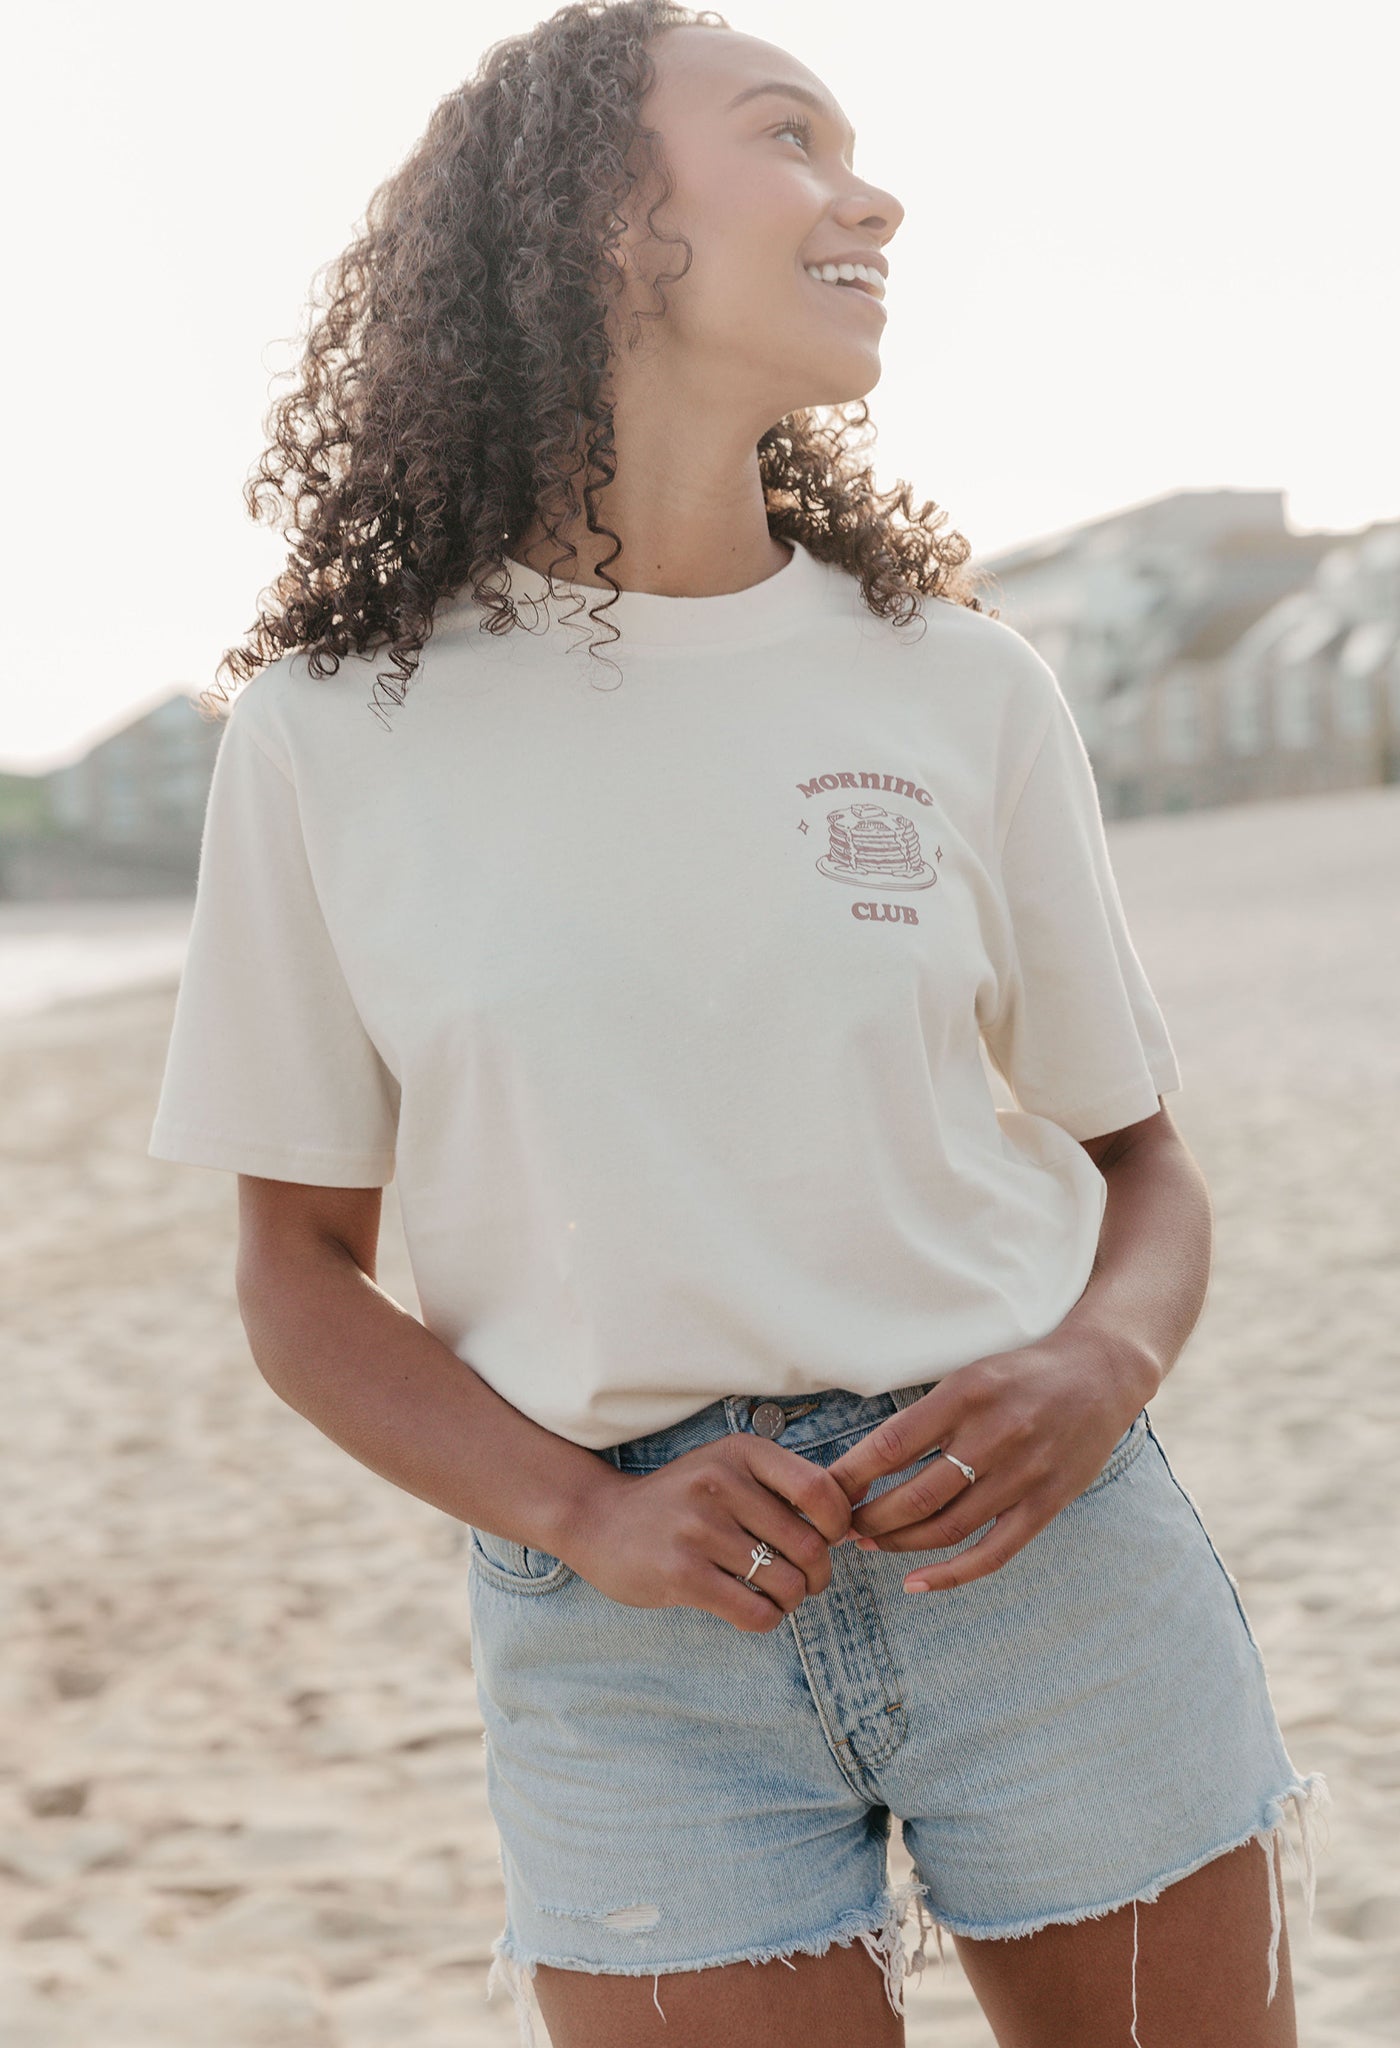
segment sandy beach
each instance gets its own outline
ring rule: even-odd
[[[496,1838],[486,1804],[468,1625],[466,1528],[364,1470],[272,1395],[250,1358],[234,1298],[234,1177],[150,1160],[145,1151],[175,995],[170,978],[1,1018],[0,1252],[6,1313],[5,1481],[0,1498],[0,2039],[13,2048],[511,2048],[520,2038],[508,1997],[484,1998],[491,1943],[504,1919]],[[1210,1181],[1216,1212],[1215,1272],[1203,1319],[1151,1409],[1154,1423],[1242,1589],[1293,1762],[1330,1782],[1311,1930],[1291,1864],[1284,1875],[1302,2043],[1311,2048],[1393,2043],[1400,2002],[1400,1204],[1400,787],[1113,824],[1109,841],[1134,936],[1176,1042],[1185,1087],[1167,1105]],[[947,1942],[943,1969],[930,1940],[928,1968],[910,1991],[910,2048],[988,2048],[992,2040]],[[386,1193],[380,1284],[416,1312],[393,1187]],[[1143,2048],[1168,2048],[1141,2010]],[[896,1829],[891,1878],[910,1874]]]

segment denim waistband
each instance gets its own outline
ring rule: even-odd
[[[621,1470],[637,1471],[655,1468],[700,1445],[731,1433],[754,1433],[753,1417],[766,1404],[783,1411],[784,1423],[772,1438],[787,1450],[812,1451],[854,1432],[867,1433],[890,1415],[916,1401],[939,1382],[930,1380],[869,1397],[846,1389],[827,1389],[813,1395],[733,1395],[717,1400],[671,1426],[603,1449],[600,1453]]]

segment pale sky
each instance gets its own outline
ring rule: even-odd
[[[860,136],[856,164],[906,206],[892,243],[881,378],[870,394],[879,488],[909,480],[915,505],[933,498],[981,557],[1180,488],[1280,489],[1295,529],[1341,531],[1400,514],[1395,348],[1393,84],[1400,31],[1388,0],[1336,0],[1323,10],[1256,0],[1177,0],[1167,9],[1107,0],[983,0],[962,9],[892,0],[735,0],[729,25],[785,47],[828,84]],[[241,488],[260,455],[273,382],[290,367],[314,274],[352,239],[372,190],[414,144],[438,98],[470,74],[487,47],[550,13],[549,4],[424,0],[240,0],[239,8],[54,0],[16,16],[7,50],[14,68],[4,138],[11,293],[7,518],[11,635],[0,709],[0,767],[54,767],[174,690],[205,688],[284,559],[279,535],[247,518]]]

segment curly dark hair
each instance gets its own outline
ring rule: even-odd
[[[329,302],[306,336],[299,384],[274,405],[266,423],[272,441],[245,487],[245,503],[256,521],[270,492],[274,524],[284,502],[291,559],[264,597],[247,641],[226,651],[219,668],[245,682],[278,656],[303,650],[315,677],[337,672],[341,657],[387,648],[392,673],[375,679],[399,705],[431,630],[436,603],[470,588],[484,631],[503,633],[520,624],[502,574],[507,545],[537,517],[562,550],[551,570],[578,558],[545,509],[560,501],[573,508],[576,477],[590,533],[621,539],[596,521],[596,494],[616,473],[612,406],[602,395],[611,353],[604,315],[623,278],[610,254],[625,224],[615,216],[638,181],[650,174],[660,191],[646,220],[652,238],[685,244],[683,267],[656,280],[657,313],[666,311],[662,285],[684,275],[694,252],[683,236],[658,237],[652,217],[673,191],[657,131],[643,126],[639,108],[656,75],[647,45],[660,32],[677,26],[731,28],[715,10],[696,11],[672,0],[576,0],[529,31],[491,45],[473,78],[436,104],[421,140],[371,197],[363,232],[329,267]],[[771,533],[858,577],[868,610],[904,625],[932,595],[979,610],[983,573],[963,567],[971,551],[961,533],[939,533],[947,515],[927,502],[915,513],[905,483],[881,495],[862,460],[873,434],[865,401],[802,409],[774,424],[756,447]],[[621,589],[601,562],[597,571],[617,595]]]

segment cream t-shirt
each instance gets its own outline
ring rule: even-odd
[[[209,790],[194,917],[149,1152],[158,1158],[326,1187],[396,1185],[423,1321],[497,1392],[548,1430],[595,1450],[669,1426],[725,1394],[799,1396],[835,1386],[874,1396],[1048,1334],[1081,1295],[1095,1253],[1107,1184],[1079,1141],[1150,1116],[1181,1082],[1169,1034],[1124,924],[1088,756],[1052,670],[1008,624],[936,598],[910,627],[871,617],[854,578],[797,546],[781,570],[745,591],[701,599],[626,592],[607,613],[624,637],[588,656],[590,586],[549,598],[544,577],[515,564],[508,574],[529,629],[488,635],[467,596],[445,604],[401,706],[374,685],[384,654],[353,657],[319,680],[296,653],[265,669],[234,698]]]

